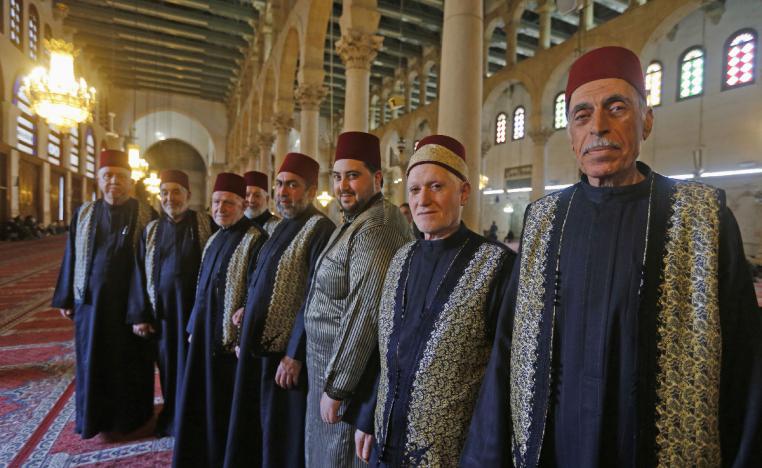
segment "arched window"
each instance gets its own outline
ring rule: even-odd
[[[647,104],[650,106],[657,106],[661,104],[661,95],[662,85],[663,69],[661,63],[654,61],[647,67],[645,79],[646,95]]]
[[[437,97],[438,91],[437,87],[438,79],[438,71],[436,66],[431,66],[428,73],[426,78],[425,93],[425,103],[428,104],[434,101]]]
[[[513,126],[512,139],[515,140],[523,139],[525,135],[525,110],[523,106],[518,106],[515,110],[513,114]]]
[[[39,34],[40,30],[39,25],[39,16],[34,5],[30,5],[28,23],[28,52],[29,56],[33,61],[37,61],[39,54],[39,45],[40,47]]]
[[[554,129],[562,129],[567,127],[566,103],[565,98],[565,93],[561,91],[556,97],[554,103]]]
[[[410,106],[411,110],[415,110],[421,105],[420,86],[420,78],[417,74],[411,83],[410,98]]]
[[[495,137],[495,144],[501,144],[506,142],[507,128],[507,115],[503,112],[499,112],[496,118]]]
[[[48,159],[52,164],[61,165],[62,143],[63,142],[61,133],[51,128],[48,133],[48,146],[47,151],[48,155]]]
[[[16,143],[17,149],[30,155],[37,155],[37,149],[36,139],[37,133],[37,121],[32,112],[28,98],[22,88],[20,78],[15,82],[14,91],[14,104],[19,108],[20,113],[17,118],[16,127],[17,141]]]
[[[71,169],[75,171],[75,172],[79,172],[80,158],[79,159],[80,154],[79,147],[80,142],[79,133],[79,127],[80,126],[76,125],[70,129],[69,137],[70,139],[70,155],[69,160]]]
[[[723,82],[723,89],[728,89],[755,83],[756,67],[756,47],[757,35],[755,31],[750,29],[746,29],[737,32],[728,39],[725,48],[725,74]]]
[[[9,7],[9,33],[11,41],[18,48],[23,50],[22,42],[23,26],[23,9],[22,0],[10,0]]]
[[[88,127],[86,137],[86,159],[85,168],[86,176],[92,178],[95,176],[96,150],[96,146],[93,133],[92,128]]]
[[[686,51],[682,56],[680,63],[678,100],[682,100],[703,94],[704,74],[704,51],[697,46]]]

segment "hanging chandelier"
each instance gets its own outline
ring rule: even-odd
[[[323,191],[318,197],[316,197],[319,202],[324,208],[328,206],[328,205],[333,199],[334,198],[330,196],[327,191]]]
[[[127,144],[128,162],[131,168],[131,178],[136,182],[148,176],[149,165],[147,161],[140,156],[140,146],[134,143]]]
[[[157,172],[153,171],[149,174],[151,175],[143,180],[147,191],[153,195],[158,195],[160,192],[160,188],[161,180],[158,176]]]
[[[23,84],[26,93],[30,100],[32,110],[50,124],[57,127],[64,132],[80,123],[91,120],[96,91],[94,87],[89,87],[83,78],[76,79],[74,75],[74,58],[80,52],[74,49],[73,44],[58,39],[44,40],[44,45],[50,53],[50,64],[47,70],[43,67],[36,67],[24,80]]]

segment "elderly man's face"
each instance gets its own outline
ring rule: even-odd
[[[471,188],[469,183],[462,181],[451,172],[440,166],[433,164],[421,164],[412,168],[408,176],[408,199],[415,224],[428,240],[445,238],[457,230],[461,219],[461,211],[469,196]]]
[[[129,198],[133,183],[130,175],[130,171],[121,167],[103,166],[98,171],[98,184],[100,189],[104,196],[104,199],[110,204],[120,204],[124,202]]]
[[[235,193],[224,191],[215,191],[212,196],[212,213],[215,223],[224,228],[230,227],[239,221],[243,217],[244,211],[244,199]]]
[[[575,90],[570,98],[569,129],[571,143],[580,170],[587,175],[591,185],[616,185],[617,181],[637,171],[634,164],[639,154],[641,142],[647,138],[652,128],[653,116],[651,109],[643,110],[638,93],[630,84],[623,80],[615,78],[607,78],[586,83]]]
[[[294,173],[286,172],[282,172],[277,175],[275,183],[275,190],[276,206],[279,213],[285,218],[290,219],[296,217],[306,209],[315,197],[316,189],[316,185],[307,186],[305,179]]]
[[[173,182],[165,182],[160,185],[160,198],[162,208],[167,215],[174,220],[180,219],[188,209],[190,197],[190,191],[180,184]]]
[[[267,209],[269,197],[266,191],[259,187],[255,186],[247,186],[246,191],[246,198],[245,202],[247,211],[250,217],[254,218],[262,214]]]
[[[341,159],[335,162],[332,175],[333,179],[334,192],[344,212],[351,215],[359,212],[372,197],[381,190],[381,171],[376,171],[376,174],[371,173],[363,162],[351,159]]]

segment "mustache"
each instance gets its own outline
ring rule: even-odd
[[[341,190],[339,193],[339,195],[355,195],[357,194],[353,191],[349,190]]]
[[[590,142],[584,146],[582,153],[586,154],[593,149],[611,147],[609,148],[621,149],[620,145],[612,141],[611,141],[604,137],[600,137]]]

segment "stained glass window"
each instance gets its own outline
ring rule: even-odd
[[[683,55],[680,63],[679,86],[679,99],[684,99],[703,94],[704,74],[704,51],[700,48],[696,47],[688,50]]]
[[[507,119],[507,115],[502,112],[497,115],[496,121],[495,140],[496,144],[506,143]]]
[[[61,162],[62,146],[62,140],[60,132],[52,130],[48,131],[48,161],[59,166]]]
[[[10,0],[9,9],[9,30],[11,42],[20,49],[22,48],[22,32],[23,28],[22,9],[22,0]]]
[[[525,111],[524,107],[520,106],[515,109],[513,116],[513,125],[512,140],[518,140],[524,138],[525,134]]]
[[[80,158],[79,143],[80,142],[79,135],[79,130],[78,126],[75,126],[70,129],[69,137],[70,139],[70,166],[75,172],[79,171]]]
[[[565,93],[561,92],[556,96],[554,104],[554,129],[562,129],[567,127],[566,103],[565,98]]]
[[[86,175],[91,178],[95,177],[96,147],[95,142],[93,134],[92,128],[88,128],[86,138],[86,162],[85,167]]]
[[[33,5],[30,4],[28,26],[28,53],[30,58],[34,61],[36,61],[38,57],[39,39],[39,17],[36,10]]]
[[[726,46],[726,50],[725,77],[723,83],[723,88],[726,89],[754,83],[755,79],[756,65],[756,33],[752,30],[744,30],[738,32],[730,38]]]
[[[37,151],[36,136],[37,132],[36,119],[32,113],[28,98],[21,87],[21,83],[19,79],[15,86],[15,97],[14,102],[20,110],[16,123],[17,145],[17,149],[30,155],[36,155]]]
[[[661,63],[657,62],[653,62],[647,67],[645,79],[646,95],[647,104],[650,106],[657,106],[661,104],[662,79],[663,75],[663,69]]]

